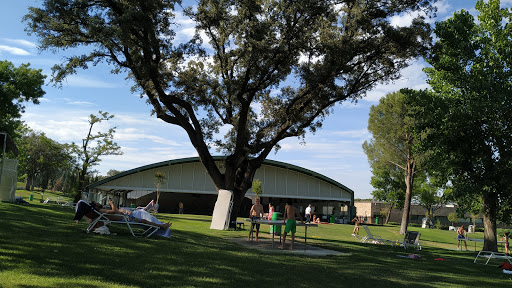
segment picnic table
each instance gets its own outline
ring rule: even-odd
[[[249,219],[245,219],[245,221],[257,224],[275,225],[280,226],[285,226],[286,222],[283,220],[274,220],[254,219],[255,220]],[[304,250],[308,249],[307,248],[307,231],[308,227],[318,227],[318,225],[313,223],[307,223],[297,222],[296,226],[298,227],[301,226],[305,227],[304,246]],[[272,233],[272,249],[274,246],[274,237],[275,233]],[[281,242],[281,236],[280,238],[280,244]]]

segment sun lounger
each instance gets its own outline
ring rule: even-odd
[[[131,216],[124,214],[111,214],[101,213],[96,210],[88,203],[80,199],[76,206],[75,220],[78,221],[84,216],[88,221],[89,225],[86,230],[87,234],[99,227],[111,224],[118,224],[125,225],[134,237],[140,236],[149,237],[156,233],[159,235],[166,237],[170,237],[170,230],[168,229],[164,230],[156,225],[137,222]],[[133,217],[146,220],[155,223],[162,223],[155,218],[152,219],[153,216],[142,210],[132,212]],[[133,228],[141,228],[142,232],[136,234]],[[111,220],[112,216],[116,216],[117,220]]]
[[[480,251],[476,257],[474,261],[474,263],[477,263],[478,258],[487,258],[487,260],[485,263],[486,266],[490,260],[490,259],[494,258],[495,259],[504,259],[511,263],[512,257],[504,253],[499,252],[487,251]]]
[[[95,210],[92,210],[99,216],[92,220],[87,229],[87,233],[89,233],[99,225],[101,226],[106,225],[113,224],[117,224],[126,225],[131,234],[135,237],[145,237],[147,238],[151,236],[155,233],[160,229],[158,226],[132,221],[130,220],[130,216],[127,215],[115,214],[117,216],[120,216],[121,220],[112,220],[107,217],[110,215],[115,215],[111,214],[101,213]],[[143,232],[139,233],[135,233],[133,228],[141,228]]]
[[[396,242],[397,241],[387,240],[382,238],[382,237],[375,235],[372,234],[369,229],[367,225],[362,225],[362,226],[367,234],[361,241],[362,243],[366,243],[370,242],[376,244],[392,244]]]

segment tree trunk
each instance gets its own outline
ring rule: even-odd
[[[497,241],[496,213],[497,209],[497,199],[496,194],[492,191],[487,191],[487,193],[483,195],[482,200],[483,200],[484,228],[484,245],[483,250],[487,251],[491,251],[498,252]]]
[[[403,213],[401,223],[400,234],[404,236],[407,231],[408,223],[409,222],[410,206],[412,195],[413,182],[414,178],[415,165],[412,161],[408,161],[407,166],[405,173],[406,193],[405,197]]]
[[[389,222],[390,216],[392,212],[393,206],[394,208],[394,203],[392,203],[391,202],[390,207],[385,220],[385,224],[387,224]]]

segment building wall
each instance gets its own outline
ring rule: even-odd
[[[187,207],[194,207],[194,213],[207,214],[209,209],[213,209],[212,199],[216,199],[217,191],[206,170],[198,158],[186,158],[157,163],[140,167],[91,184],[89,188],[92,194],[108,194],[122,199],[118,202],[128,205],[146,206],[148,199],[156,199],[155,190],[154,176],[157,171],[166,175],[166,182],[158,189],[161,193],[160,204],[161,211],[174,211],[180,198]],[[315,205],[318,215],[331,216],[333,209],[335,217],[348,218],[349,208],[353,201],[353,191],[331,179],[319,174],[300,167],[280,162],[268,160],[256,172],[254,179],[259,179],[262,183],[263,197],[269,201],[275,202],[279,206],[288,199],[292,199],[301,212],[309,204]],[[251,188],[246,194],[249,207],[255,195]],[[218,168],[223,172],[222,161],[217,161]]]
[[[355,201],[354,205],[357,210],[357,215],[368,223],[376,223],[376,217],[382,218],[381,214],[381,210],[389,207],[389,204],[376,201]],[[456,213],[456,206],[448,207],[444,206],[435,210],[434,213],[435,217],[433,220],[434,225],[439,220],[444,225],[449,225],[453,224],[448,221],[448,215],[451,213]],[[411,204],[410,219],[409,217],[410,223],[414,223],[421,224],[426,213],[426,209],[419,205]],[[393,209],[390,216],[389,222],[395,222],[400,223],[402,218],[403,210],[401,209]],[[460,218],[458,222],[454,223],[454,225],[462,223],[472,223],[471,214],[466,212],[465,218]],[[477,219],[476,223],[477,227],[483,227],[482,219]],[[384,223],[380,219],[379,224]]]

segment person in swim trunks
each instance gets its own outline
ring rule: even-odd
[[[303,221],[302,217],[296,208],[291,204],[291,200],[287,200],[285,210],[283,217],[284,217],[284,221],[286,224],[283,236],[282,245],[278,248],[283,249],[284,249],[287,234],[291,231],[292,237],[290,246],[289,250],[293,250],[294,241],[296,230],[296,216],[300,217],[301,221]]]
[[[457,250],[459,250],[459,245],[460,246],[461,246],[461,242],[464,241],[464,245],[467,252],[468,251],[466,242],[467,234],[466,230],[465,230],[463,225],[457,229],[457,239],[458,241]],[[462,247],[460,247],[461,251],[462,249]]]

